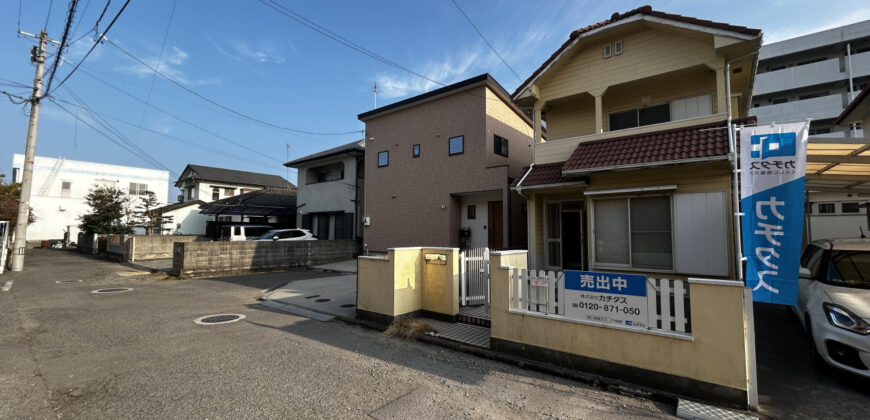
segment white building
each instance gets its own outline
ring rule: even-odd
[[[182,202],[197,200],[208,202],[214,201],[269,187],[279,187],[295,189],[294,185],[278,175],[266,174],[212,167],[200,165],[188,164],[174,184],[180,191],[177,201]]]
[[[757,116],[759,123],[778,121],[791,121],[813,118],[809,135],[822,135],[826,137],[863,137],[860,127],[854,132],[848,127],[836,127],[832,123],[857,94],[870,85],[870,20],[764,45],[760,53],[757,73],[753,89],[752,107],[749,114]]]
[[[162,231],[158,234],[190,235],[206,235],[207,222],[213,218],[200,213],[200,206],[206,203],[200,200],[190,201],[175,203],[160,207],[152,210],[165,218],[172,218],[162,227]]]
[[[33,183],[31,193],[31,203],[36,221],[28,227],[27,240],[62,239],[68,228],[71,240],[76,241],[78,231],[79,217],[90,210],[85,200],[87,193],[96,186],[108,186],[118,188],[134,197],[142,196],[147,191],[154,192],[159,203],[166,203],[169,185],[169,171],[70,160],[62,158],[57,159],[37,156],[34,161]],[[13,182],[21,182],[24,155],[13,154]]]
[[[298,184],[296,208],[297,226],[310,230],[321,239],[354,239],[362,237],[362,214],[364,191],[364,168],[365,140],[359,140],[288,162],[284,166],[298,168],[297,180]]]

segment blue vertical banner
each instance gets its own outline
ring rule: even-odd
[[[741,165],[740,170],[743,251],[746,260],[746,285],[752,289],[754,301],[787,305],[797,305],[799,262],[803,232],[806,155],[809,121],[799,123],[758,125],[754,127],[741,127],[740,136]]]

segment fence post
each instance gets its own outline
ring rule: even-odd
[[[515,269],[513,271],[513,290],[512,297],[513,305],[512,309],[518,309],[520,300],[519,298],[521,287],[520,288],[521,281],[525,281],[528,276],[528,269],[523,269],[519,271]]]
[[[674,280],[674,309],[676,331],[681,332],[685,332],[686,328],[686,323],[684,299],[684,282],[681,280]]]
[[[547,297],[546,314],[553,314],[556,309],[556,304],[555,300],[557,284],[557,277],[555,272],[549,271],[547,279]]]
[[[466,256],[466,251],[460,251],[460,268],[461,296],[460,301],[462,306],[466,306],[467,304],[468,279],[467,270],[468,272]]]

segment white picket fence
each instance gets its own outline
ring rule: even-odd
[[[511,309],[535,312],[550,315],[565,316],[565,297],[564,273],[540,270],[512,269],[511,280],[513,292],[510,303]],[[689,294],[687,281],[662,278],[647,278],[648,317],[650,329],[686,333],[691,333],[690,313],[687,311]]]
[[[490,268],[489,264],[490,256],[490,249],[485,248],[473,248],[465,250],[460,253],[460,262],[461,284],[460,304],[464,306],[489,304],[490,300],[490,292],[489,288],[490,274]]]

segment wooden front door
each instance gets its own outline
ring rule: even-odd
[[[502,201],[490,201],[488,204],[488,247],[493,250],[504,249],[503,238],[503,224]]]

